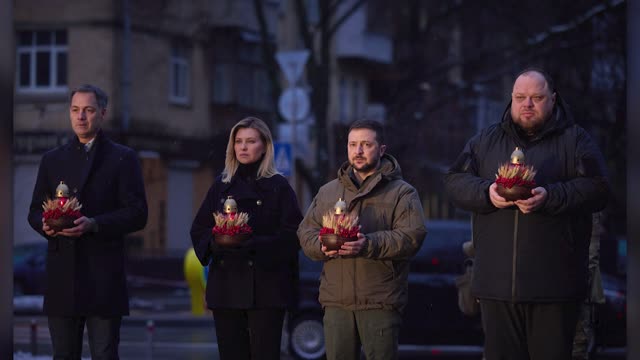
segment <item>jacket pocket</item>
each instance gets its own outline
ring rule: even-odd
[[[390,229],[392,225],[391,220],[393,217],[394,206],[390,203],[382,201],[365,201],[362,206],[358,214],[362,226],[363,232],[372,232],[385,229]]]

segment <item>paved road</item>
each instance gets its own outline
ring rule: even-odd
[[[175,313],[171,314],[155,314],[152,331],[149,330],[148,321],[152,317],[144,315],[135,315],[124,318],[121,330],[120,355],[122,360],[142,360],[146,359],[161,360],[206,360],[219,359],[213,320],[209,317],[195,317],[187,313]],[[50,335],[48,331],[46,318],[41,316],[15,316],[14,321],[14,352],[20,352],[31,353],[33,349],[31,340],[34,321],[37,341],[36,351],[37,355],[51,355]],[[86,334],[83,357],[90,358]],[[291,360],[287,354],[283,354],[281,359]]]
[[[204,319],[194,319],[186,314],[183,319],[177,318],[156,319],[153,331],[147,330],[147,319],[143,317],[131,317],[122,322],[120,349],[122,359],[153,359],[157,360],[172,359],[198,360],[203,359],[218,359],[218,352],[212,320]],[[15,317],[14,322],[14,351],[31,352],[32,320],[37,323],[37,354],[51,354],[50,337],[48,332],[46,318],[38,317]],[[84,356],[89,357],[85,334]]]
[[[192,316],[189,312],[189,300],[182,289],[165,292],[161,294],[137,292],[132,296],[132,316],[124,317],[121,332],[120,354],[122,360],[204,360],[219,359],[213,320],[210,315],[200,317]],[[46,318],[41,315],[23,315],[14,316],[14,351],[28,353],[32,352],[32,320],[36,323],[37,354],[51,356],[51,347]],[[457,347],[453,349],[414,347],[401,346],[401,360],[414,359],[481,360],[478,354],[482,349],[467,349],[467,347]],[[617,349],[596,358],[599,360],[625,359],[624,349]],[[154,319],[154,327],[152,333],[146,328],[150,319]],[[90,359],[85,336],[84,357]],[[282,360],[292,360],[288,355],[282,354]],[[445,355],[444,352],[457,355]],[[466,353],[471,355],[461,355]]]
[[[194,316],[189,313],[190,303],[185,289],[168,289],[162,292],[138,290],[133,292],[131,299],[131,316],[124,317],[121,331],[120,354],[122,360],[142,360],[146,359],[161,360],[182,360],[219,359],[214,326],[211,315],[201,316]],[[32,353],[32,321],[35,322],[37,344],[36,351],[38,355],[50,355],[52,351],[46,319],[37,308],[42,306],[42,298],[32,297],[17,301],[25,309],[14,316],[14,352]],[[86,335],[83,356],[90,358]],[[154,320],[153,332],[148,331],[148,320]],[[290,359],[285,353],[281,359]]]
[[[147,324],[150,317],[145,315],[133,315],[124,319],[121,334],[120,354],[123,360],[205,360],[219,359],[212,318],[206,317],[194,317],[187,313],[174,313],[172,314],[154,314],[154,327],[152,332],[148,331]],[[14,321],[14,352],[31,353],[32,349],[31,341],[32,319],[37,325],[37,355],[51,355],[50,337],[48,332],[46,318],[35,316],[15,316]],[[479,355],[446,355],[436,350],[414,349],[401,346],[401,360],[414,359],[480,360]],[[598,360],[624,359],[624,349],[619,349],[597,357]],[[90,358],[85,335],[84,357]],[[283,354],[281,360],[292,360],[287,354]]]

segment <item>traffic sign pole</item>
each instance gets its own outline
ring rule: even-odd
[[[289,87],[281,95],[279,102],[279,109],[284,118],[291,122],[290,140],[291,146],[291,170],[292,174],[290,178],[294,191],[298,191],[297,186],[296,157],[296,151],[297,137],[296,124],[298,120],[302,120],[307,114],[309,110],[308,99],[307,95],[304,91],[296,86],[302,74],[310,53],[306,48],[305,50],[285,51],[280,51],[276,53],[276,59],[288,82]],[[285,104],[290,100],[290,108]]]

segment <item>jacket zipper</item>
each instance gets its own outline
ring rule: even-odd
[[[354,305],[355,305],[354,309],[356,310],[360,310],[358,307],[358,298],[356,286],[357,282],[356,276],[358,275],[357,270],[357,264],[356,257],[354,257],[350,259],[352,261],[353,267],[353,287],[352,289],[353,293]],[[361,212],[362,206],[362,201],[358,201],[357,204],[359,209],[358,210],[358,214],[362,213]],[[352,205],[354,202],[355,198],[354,198],[351,203]]]
[[[516,293],[516,278],[517,256],[517,251],[518,239],[517,235],[518,231],[518,227],[519,211],[517,210],[513,212],[515,213],[514,220],[513,242],[512,265],[512,274],[511,291],[512,301],[515,301]]]
[[[352,289],[354,309],[359,310],[358,305],[358,299],[356,287],[357,281],[356,277],[357,275],[357,265],[356,258],[355,257],[348,259],[351,262],[353,275],[352,280]],[[357,204],[358,208],[358,214],[360,214],[362,207],[362,201],[357,201],[359,193],[357,193],[355,197],[350,201],[348,205],[347,210],[349,212],[353,211]],[[343,198],[346,202],[345,189],[343,186]],[[348,260],[344,259],[342,260]]]
[[[516,278],[517,258],[518,236],[519,214],[521,210],[517,209],[513,212],[515,212],[514,219],[513,242],[512,265],[512,274],[511,289],[511,293],[512,301],[515,302],[516,298]],[[524,152],[527,148],[527,147],[521,145]]]

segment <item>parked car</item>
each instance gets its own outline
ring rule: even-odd
[[[183,257],[175,255],[167,256],[142,256],[138,254],[127,257],[126,262],[130,310],[135,311],[183,311],[189,308],[190,304],[187,285],[184,279]],[[47,243],[43,240],[31,243],[14,245],[13,258],[14,285],[13,310],[14,314],[23,315],[42,314],[46,287],[46,269]]]
[[[182,256],[141,256],[127,256],[126,260],[127,276],[127,284],[131,293],[137,292],[146,292],[171,289],[186,290],[186,284],[184,280],[183,261]],[[13,256],[14,290],[14,296],[31,295],[44,295],[46,287],[46,270],[47,244],[44,240],[14,245]]]
[[[14,296],[27,295],[40,295],[44,294],[46,286],[46,273],[45,273],[47,250],[47,243],[43,241],[14,245],[13,254],[13,276],[14,284],[13,288]]]
[[[605,304],[597,308],[596,347],[602,349],[614,347],[622,347],[626,346],[626,319],[627,315],[626,311],[627,307],[626,298],[626,280],[618,277],[603,273],[602,277],[604,293],[606,300]]]
[[[470,317],[463,315],[458,308],[455,279],[463,273],[465,256],[462,251],[462,244],[471,238],[470,223],[465,221],[428,221],[427,226],[428,232],[425,242],[411,264],[411,271],[409,275],[409,299],[403,315],[403,322],[399,339],[401,353],[414,352],[443,355],[456,353],[462,355],[482,354],[483,337],[480,316]],[[318,302],[319,280],[323,262],[315,262],[300,254],[300,284],[299,305],[296,311],[292,311],[288,319],[288,341],[290,354],[297,359],[324,359],[325,348],[322,321],[322,309]],[[625,322],[626,298],[624,288],[624,282],[604,274],[603,278],[607,302],[601,311],[598,343],[608,346],[623,346],[626,342]]]

